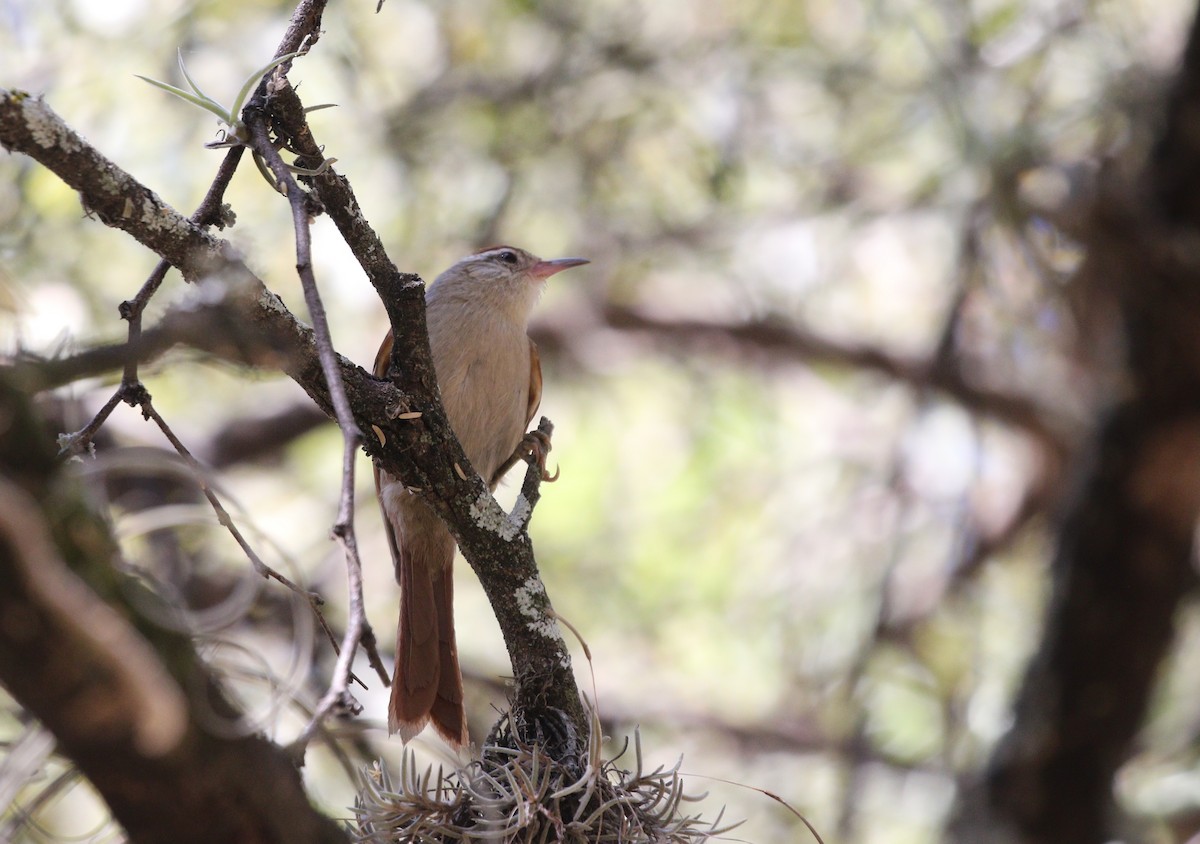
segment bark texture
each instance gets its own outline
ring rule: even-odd
[[[1042,844],[1099,844],[1123,833],[1113,794],[1114,776],[1129,754],[1153,693],[1157,670],[1173,642],[1175,611],[1195,586],[1194,531],[1200,512],[1200,33],[1194,25],[1181,69],[1169,97],[1162,133],[1138,175],[1128,180],[1112,173],[1092,212],[1087,256],[1073,284],[1090,309],[1115,313],[1115,336],[1092,339],[1124,348],[1126,365],[1120,397],[1103,415],[1091,443],[1079,449],[1076,489],[1062,517],[1052,571],[1052,592],[1040,647],[1029,667],[1016,701],[1014,725],[995,751],[981,780],[964,795],[951,836],[955,841]]]

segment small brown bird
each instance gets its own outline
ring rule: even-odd
[[[472,465],[493,490],[525,437],[526,427],[538,408],[543,387],[538,351],[527,335],[527,321],[547,278],[563,270],[589,262],[579,258],[544,260],[515,247],[498,246],[467,256],[438,276],[426,292],[427,320],[433,360],[443,403],[450,423]],[[388,716],[389,730],[408,741],[429,723],[453,746],[464,745],[468,737],[454,629],[452,563],[457,545],[436,514],[398,480],[376,468],[375,479],[401,594],[395,665]],[[386,376],[394,341],[389,331],[375,360],[375,375]]]

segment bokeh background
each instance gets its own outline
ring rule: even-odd
[[[614,754],[637,728],[648,766],[681,764],[704,816],[746,820],[730,837],[762,843],[807,840],[795,817],[757,789],[769,790],[806,815],[829,841],[898,844],[937,841],[963,778],[978,770],[1010,720],[1009,701],[1038,636],[1063,460],[1107,389],[1113,351],[1081,342],[1093,313],[1072,298],[1073,227],[1094,173],[1143,145],[1192,12],[1183,0],[756,0],[589,0],[585,3],[485,0],[331,3],[321,41],[290,73],[306,104],[337,103],[310,121],[400,268],[429,278],[477,246],[509,242],[546,256],[585,255],[593,264],[554,278],[535,319],[560,480],[546,489],[531,530],[553,604],[585,637],[592,660],[573,642],[577,677],[597,706]],[[37,92],[100,149],[185,213],[199,203],[220,159],[213,117],[136,79],[138,74],[182,85],[177,55],[206,92],[225,104],[279,43],[291,5],[263,0],[0,0],[0,85]],[[224,583],[202,623],[210,651],[263,729],[284,742],[298,731],[332,664],[331,649],[279,587],[258,584],[151,426],[128,408],[112,417],[97,456],[80,470],[100,479],[131,557],[161,577]],[[219,492],[265,558],[323,594],[335,628],[345,604],[341,560],[327,536],[336,513],[341,437],[286,379],[176,352],[144,371],[157,405],[186,444],[212,468]],[[124,336],[116,306],[135,292],[156,258],[82,213],[75,194],[27,158],[0,156],[0,339],[4,351],[55,355]],[[1197,617],[1189,610],[1137,754],[1122,770],[1118,796],[1152,841],[1181,841],[1200,805]],[[17,840],[116,839],[83,785],[49,757],[0,815]],[[225,234],[302,318],[288,207],[245,165],[228,193],[238,224]],[[368,366],[387,324],[379,302],[327,219],[314,229],[316,270],[340,353]],[[459,639],[477,738],[495,718],[508,665],[495,621],[467,565],[456,568]],[[361,722],[312,755],[304,773],[315,802],[347,817],[357,771],[372,758],[401,758],[382,730],[386,693],[372,681]],[[390,645],[397,599],[365,458],[359,461],[359,525],[368,572],[368,614],[383,644]],[[82,426],[116,383],[98,379],[63,392],[56,407],[64,431]],[[27,731],[12,703],[0,720],[0,755]],[[189,293],[172,274],[148,318]]]

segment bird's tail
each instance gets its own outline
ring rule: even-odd
[[[389,733],[398,733],[406,743],[429,723],[453,746],[463,746],[468,740],[463,691],[454,631],[452,566],[454,543],[447,532],[427,547],[411,547],[419,543],[402,541],[397,555],[401,588],[400,617],[397,634],[396,661],[389,707]]]

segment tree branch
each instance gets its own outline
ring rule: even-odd
[[[252,146],[275,176],[280,189],[288,199],[293,218],[297,260],[296,267],[314,328],[314,335],[323,376],[343,439],[342,481],[338,512],[331,532],[342,548],[346,566],[348,599],[347,620],[338,658],[327,690],[319,702],[308,724],[292,746],[297,757],[303,760],[303,751],[329,714],[335,710],[357,715],[362,708],[348,693],[353,661],[362,642],[368,642],[366,650],[382,682],[388,685],[388,676],[377,656],[374,634],[366,617],[363,590],[362,566],[354,526],[354,490],[355,462],[362,435],[349,404],[312,265],[310,219],[317,209],[311,197],[300,188],[272,143],[259,113],[251,109],[247,111]],[[281,70],[273,74],[278,80]]]
[[[1063,518],[1053,565],[1053,581],[1042,640],[1016,699],[1014,724],[994,752],[982,781],[963,796],[954,828],[957,840],[1089,844],[1120,836],[1112,790],[1114,775],[1127,758],[1146,714],[1160,664],[1174,637],[1174,618],[1180,603],[1196,584],[1194,565],[1195,526],[1200,515],[1200,286],[1200,264],[1195,257],[1200,225],[1200,134],[1200,19],[1196,21],[1164,129],[1138,185],[1109,179],[1092,210],[1087,256],[1074,281],[1085,296],[1112,299],[1121,317],[1121,338],[1104,338],[1109,345],[1127,348],[1127,381],[1114,408],[1102,412],[1094,447],[1077,468],[1077,493]]]
[[[676,348],[682,344],[709,354],[722,353],[809,365],[826,364],[875,373],[918,389],[930,389],[942,393],[968,410],[1023,430],[1061,456],[1068,451],[1067,441],[1074,430],[1065,420],[1055,418],[1049,409],[1028,398],[1001,390],[971,384],[956,370],[938,361],[908,357],[868,344],[842,342],[773,317],[732,323],[661,316],[626,306],[608,304],[597,313],[595,326],[643,335],[652,342]],[[578,325],[558,326],[542,321],[530,332],[541,348],[561,348],[581,332]]]
[[[83,492],[66,477],[40,422],[32,415],[27,398],[0,376],[0,412],[8,425],[0,442],[0,582],[0,679],[16,700],[53,732],[60,748],[92,782],[133,841],[144,842],[260,841],[265,842],[346,842],[339,828],[310,807],[297,772],[280,749],[261,737],[220,738],[207,729],[197,713],[216,711],[233,721],[240,717],[195,653],[188,637],[153,625],[136,607],[154,599],[114,568],[117,548],[104,520],[89,510]]]

